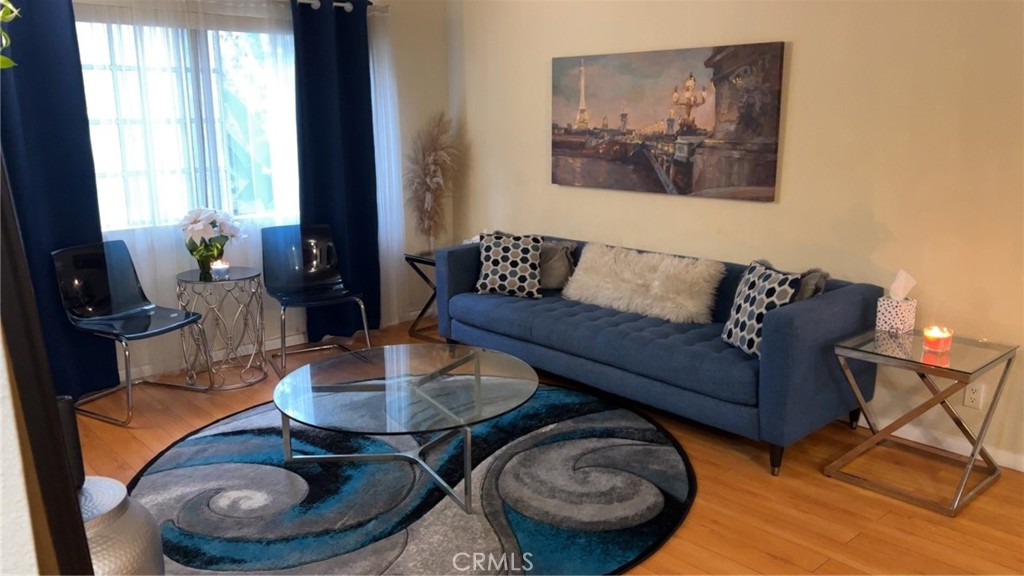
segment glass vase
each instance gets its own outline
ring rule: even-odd
[[[197,262],[199,267],[199,280],[203,282],[211,282],[213,279],[211,271],[211,265],[213,260],[209,259],[201,259],[197,258]]]

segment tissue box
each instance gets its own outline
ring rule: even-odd
[[[913,335],[909,333],[897,333],[885,331],[876,331],[874,347],[876,352],[892,357],[908,359],[911,357],[911,350],[913,339]]]
[[[916,300],[912,299],[896,300],[889,297],[878,298],[876,321],[876,331],[888,332],[900,334],[914,330],[916,310]]]

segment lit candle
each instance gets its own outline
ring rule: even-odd
[[[224,279],[228,278],[229,272],[229,263],[225,260],[215,260],[210,264],[211,274],[214,279]]]
[[[950,350],[953,332],[949,329],[945,327],[935,326],[930,326],[923,329],[923,345],[926,350],[937,352],[944,352]]]

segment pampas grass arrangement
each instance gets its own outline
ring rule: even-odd
[[[412,144],[412,149],[406,157],[407,164],[403,180],[409,194],[407,202],[415,214],[417,230],[429,239],[431,250],[438,233],[445,229],[445,219],[444,200],[453,191],[453,181],[459,150],[451,131],[451,120],[442,112],[430,120],[428,124],[416,136]]]

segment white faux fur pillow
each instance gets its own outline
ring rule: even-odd
[[[562,293],[565,298],[682,323],[710,323],[717,288],[725,273],[725,265],[719,261],[681,257],[659,253],[646,253],[624,248],[590,243],[585,246],[577,268]]]

